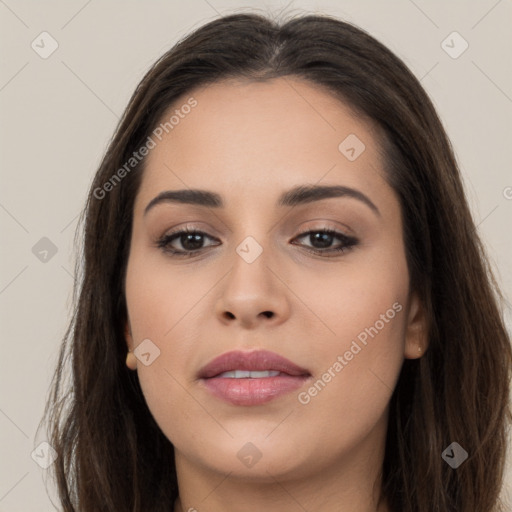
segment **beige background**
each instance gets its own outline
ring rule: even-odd
[[[221,13],[254,9],[295,12],[325,12],[359,24],[404,59],[431,95],[455,148],[475,218],[506,296],[512,298],[512,245],[510,231],[512,212],[512,61],[511,0],[451,1],[402,0],[392,1],[259,1],[192,0],[186,3],[174,1],[101,1],[97,0],[47,1],[0,0],[2,63],[0,72],[1,154],[0,224],[1,230],[0,304],[2,345],[0,411],[0,512],[54,511],[44,488],[45,471],[31,459],[31,452],[45,439],[35,436],[62,335],[68,322],[73,276],[73,236],[90,181],[132,91],[152,62],[181,37]],[[450,57],[440,45],[451,32],[458,31],[470,46],[457,60]],[[45,30],[58,42],[58,49],[44,60],[30,45]],[[32,249],[45,236],[58,251],[42,262]],[[507,493],[512,496],[512,471],[509,467]],[[509,328],[511,316],[509,309],[506,314]],[[52,48],[46,38],[45,49]]]

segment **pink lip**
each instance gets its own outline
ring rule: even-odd
[[[225,353],[213,360],[200,370],[198,376],[208,391],[219,398],[235,405],[256,405],[265,403],[277,397],[290,392],[302,385],[311,375],[306,369],[302,368],[285,358],[273,352],[262,350],[247,352],[237,350]],[[270,370],[279,371],[284,375],[261,378],[243,378],[239,379],[222,377],[217,377],[221,373],[235,370],[260,371]]]

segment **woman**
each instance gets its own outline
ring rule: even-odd
[[[499,502],[510,413],[508,405],[512,352],[499,307],[500,298],[471,217],[450,143],[428,96],[402,61],[364,31],[328,16],[302,16],[280,24],[258,15],[226,15],[201,27],[160,58],[137,86],[92,184],[84,214],[84,260],[74,316],[63,345],[45,417],[50,422],[49,441],[59,455],[53,466],[63,511],[228,511],[293,510],[370,512],[495,512],[503,510]],[[68,389],[63,377],[68,359],[73,369]]]

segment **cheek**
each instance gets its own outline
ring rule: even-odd
[[[316,343],[309,342],[313,352],[328,355],[349,350],[352,340],[358,339],[363,343],[372,339],[383,341],[379,343],[372,343],[377,351],[381,347],[399,351],[403,348],[405,320],[405,313],[409,292],[409,280],[406,260],[403,251],[397,251],[392,244],[383,244],[374,251],[367,250],[349,255],[346,260],[325,264],[320,272],[320,266],[296,266],[293,271],[286,273],[286,282],[301,301],[296,302],[300,314],[292,321],[300,322],[304,332],[315,335]],[[318,359],[325,362],[324,355]]]
[[[357,267],[340,267],[339,278],[333,281],[326,278],[319,283],[317,275],[314,289],[322,288],[325,293],[309,293],[307,298],[312,298],[311,308],[315,310],[332,332],[325,330],[315,347],[315,360],[318,371],[311,386],[305,389],[298,399],[303,409],[300,420],[309,424],[310,432],[322,432],[323,440],[315,449],[326,457],[330,457],[326,447],[337,445],[351,439],[353,443],[367,435],[384,416],[403,363],[409,278],[404,254],[390,251],[388,258],[383,250],[379,258],[369,258]]]
[[[135,250],[131,255],[128,263],[126,285],[126,297],[129,316],[135,345],[145,338],[151,338],[161,349],[174,339],[177,332],[183,333],[183,325],[195,321],[197,314],[201,307],[200,302],[216,282],[215,276],[169,265],[162,258],[148,263],[148,259],[143,251]],[[179,343],[175,346],[179,350]]]
[[[137,374],[148,407],[158,425],[172,443],[178,438],[196,439],[195,446],[202,444],[201,432],[203,428],[215,429],[219,427],[199,404],[187,389],[190,384],[190,375],[183,370],[191,366],[190,362],[196,354],[197,348],[198,329],[201,324],[200,316],[202,301],[218,279],[213,276],[197,272],[176,271],[162,263],[148,265],[146,255],[136,250],[131,253],[128,264],[125,293],[134,347],[150,339],[149,352],[155,351],[158,355],[150,358],[151,363],[146,366],[141,361],[137,362]]]

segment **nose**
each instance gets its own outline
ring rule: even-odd
[[[236,324],[246,329],[256,329],[260,324],[264,326],[270,325],[275,326],[280,324],[288,318],[290,311],[290,303],[284,278],[269,260],[265,249],[255,260],[250,263],[236,253],[232,267],[225,278],[223,286],[220,290],[216,305],[216,314],[220,322],[226,325]]]

